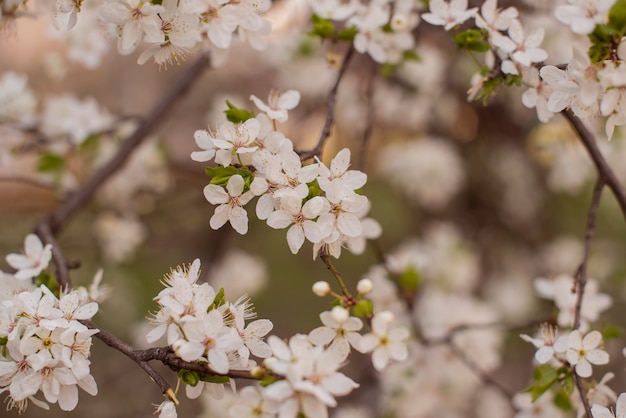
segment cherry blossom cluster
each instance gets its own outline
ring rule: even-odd
[[[252,305],[247,297],[241,297],[234,303],[227,302],[224,298],[223,292],[218,292],[208,283],[198,283],[201,262],[197,259],[188,266],[180,266],[166,275],[163,282],[166,287],[155,298],[160,308],[153,316],[151,321],[155,327],[147,334],[147,341],[153,343],[165,335],[167,344],[171,346],[178,357],[188,362],[203,362],[216,374],[226,375],[229,370],[248,370],[256,364],[249,358],[251,354],[259,358],[265,358],[271,355],[271,349],[262,339],[274,327],[268,319],[251,320],[256,316]],[[188,397],[194,399],[200,396],[206,382],[201,381],[194,385],[188,385],[186,391]]]
[[[266,42],[262,37],[270,32],[270,22],[261,16],[271,8],[271,0],[249,0],[239,1],[217,0],[165,0],[161,1],[123,0],[95,0],[85,3],[76,0],[38,1],[35,6],[28,8],[25,0],[3,2],[0,6],[0,26],[7,26],[17,17],[41,14],[50,16],[54,27],[64,33],[76,28],[88,38],[82,42],[93,46],[84,51],[93,58],[89,60],[81,59],[88,68],[96,67],[107,48],[99,42],[108,31],[110,37],[118,36],[117,49],[123,55],[133,53],[139,45],[144,44],[148,46],[138,58],[138,63],[143,64],[151,58],[160,65],[178,62],[190,52],[199,47],[211,50],[214,65],[224,61],[235,36],[259,51],[266,47]],[[89,29],[76,24],[83,18],[91,23]]]
[[[51,258],[51,246],[43,246],[37,235],[26,236],[24,254],[10,254],[5,258],[15,273],[0,272],[0,393],[8,393],[8,409],[17,408],[21,413],[27,406],[29,401],[45,409],[49,409],[48,403],[57,403],[63,411],[72,411],[78,403],[78,387],[92,395],[97,395],[97,385],[90,371],[90,353],[93,335],[99,330],[90,329],[81,322],[92,318],[98,310],[98,301],[103,295],[96,287],[102,275],[97,276],[95,286],[91,292],[83,288],[76,288],[70,291],[61,291],[60,295],[55,294],[44,284],[37,286],[33,283],[33,278],[38,278],[47,267]],[[35,397],[40,391],[46,401]]]
[[[260,16],[271,8],[271,0],[254,1],[250,0],[238,1],[212,0],[165,0],[157,2],[114,0],[106,0],[100,10],[101,17],[117,26],[119,38],[118,51],[123,54],[130,54],[143,42],[149,46],[139,57],[138,63],[142,64],[152,57],[157,64],[165,64],[177,61],[199,45],[212,51],[214,63],[222,61],[231,45],[235,34],[256,49],[264,49],[266,44],[262,36],[270,32],[269,21]]]
[[[222,122],[216,131],[199,130],[194,133],[195,142],[203,150],[192,153],[191,159],[201,162],[214,161],[220,166],[206,169],[212,177],[211,183],[204,188],[204,195],[211,204],[218,205],[210,221],[211,228],[218,229],[227,222],[240,234],[246,234],[248,230],[248,215],[244,207],[257,195],[256,216],[275,229],[289,228],[287,232],[287,242],[292,253],[297,253],[307,239],[314,244],[314,256],[323,250],[338,258],[342,247],[346,246],[354,253],[362,253],[365,248],[365,240],[378,237],[381,232],[379,224],[366,216],[369,209],[368,198],[355,192],[365,185],[367,177],[362,171],[350,170],[350,149],[343,149],[334,157],[329,167],[316,158],[317,162],[303,165],[300,157],[293,147],[293,142],[276,129],[277,122],[282,122],[288,119],[287,111],[296,107],[300,99],[299,92],[291,90],[278,95],[271,93],[267,105],[253,95],[252,100],[262,112],[255,116],[245,111],[246,119],[236,123],[229,121]]]
[[[581,378],[590,378],[593,373],[593,365],[604,365],[609,363],[610,355],[604,348],[604,338],[598,330],[590,330],[590,325],[598,321],[600,313],[610,307],[612,300],[609,296],[598,292],[598,282],[589,278],[583,296],[579,314],[580,326],[572,331],[578,299],[577,292],[572,292],[572,283],[576,282],[573,277],[562,274],[552,279],[541,278],[535,279],[535,289],[541,297],[552,300],[558,309],[557,324],[542,324],[537,335],[533,337],[526,334],[520,334],[523,340],[534,345],[536,350],[534,358],[539,366],[535,375],[535,381],[525,392],[532,393],[533,402],[540,404],[554,404],[554,394],[558,391],[559,384],[568,379],[569,370]],[[614,392],[605,383],[615,375],[607,373],[601,381],[587,389],[586,395],[592,408],[594,418],[613,416],[601,414],[607,406],[615,402],[616,398]],[[567,393],[580,411],[584,408],[579,399]]]
[[[342,22],[345,26],[344,32],[340,32],[339,38],[350,33],[348,39],[353,37],[354,48],[359,52],[369,54],[377,63],[400,64],[406,57],[406,53],[411,53],[415,46],[415,41],[412,32],[419,24],[419,3],[411,0],[378,0],[365,3],[357,0],[342,1],[338,0],[309,0],[308,2],[315,14],[319,18]],[[322,30],[319,35],[326,36]]]
[[[161,308],[152,316],[153,329],[146,335],[149,342],[155,342],[164,336],[176,355],[185,361],[204,363],[213,374],[226,375],[232,370],[250,370],[258,379],[271,379],[265,385],[242,390],[239,396],[241,401],[230,410],[233,417],[241,416],[242,411],[256,410],[264,412],[267,416],[296,417],[298,413],[318,417],[327,417],[327,408],[338,406],[335,397],[348,395],[358,384],[337,370],[344,365],[353,348],[364,353],[371,353],[375,369],[383,371],[391,361],[402,361],[408,357],[406,342],[409,336],[408,329],[395,325],[393,313],[386,311],[378,313],[371,318],[371,331],[362,335],[363,322],[342,306],[335,306],[331,311],[321,312],[320,317],[324,325],[315,329],[308,334],[297,334],[289,339],[288,343],[275,336],[269,336],[266,343],[263,339],[272,329],[272,323],[266,319],[252,320],[256,317],[251,304],[245,295],[233,303],[225,301],[223,291],[218,292],[208,283],[198,283],[201,262],[197,259],[188,266],[177,267],[164,277],[165,287],[155,299]],[[186,385],[186,393],[189,398],[197,398],[206,387],[213,396],[224,396],[224,385],[209,381],[197,380]],[[170,399],[158,406],[159,417],[176,416],[174,403]],[[314,292],[323,297],[331,292],[327,282],[319,282],[314,285]],[[372,282],[363,279],[357,286],[360,298],[372,290]],[[251,354],[257,358],[264,360],[261,367],[251,358]]]

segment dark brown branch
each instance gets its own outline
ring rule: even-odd
[[[52,246],[52,257],[56,266],[56,280],[59,284],[63,292],[64,291],[69,291],[72,287],[71,279],[69,274],[70,264],[61,250],[50,228],[49,224],[45,221],[38,223],[35,229],[35,232],[43,242]]]
[[[338,89],[346,71],[351,58],[354,52],[353,46],[350,46],[345,54],[335,82],[328,95],[326,116],[324,125],[318,142],[314,148],[298,152],[302,161],[318,156],[319,157],[326,141],[330,135],[332,126],[334,123],[334,114]]]
[[[137,350],[109,332],[97,326],[89,321],[83,321],[84,324],[91,329],[97,329],[99,332],[95,336],[107,345],[119,351],[137,363],[152,379],[159,387],[163,394],[167,393],[170,387],[163,377],[149,364],[147,359],[140,355],[141,350]]]
[[[146,349],[137,349],[124,342],[111,333],[101,328],[89,321],[83,323],[91,329],[96,329],[99,331],[95,336],[107,345],[121,352],[140,366],[154,381],[159,387],[162,393],[166,394],[171,388],[162,376],[153,368],[149,362],[155,360],[159,361],[174,371],[177,372],[183,369],[197,372],[203,375],[219,375],[234,378],[254,379],[250,371],[242,370],[233,370],[225,374],[218,373],[212,370],[206,365],[194,362],[188,362],[176,357],[169,347],[158,347]]]
[[[583,259],[577,270],[575,288],[577,295],[574,316],[574,329],[580,328],[582,302],[587,281],[587,266],[591,249],[591,245],[596,223],[598,209],[605,184],[602,174],[600,176],[597,180],[594,187],[591,204],[589,209],[585,237]]]
[[[165,115],[169,112],[177,101],[202,74],[209,62],[209,57],[207,53],[203,53],[197,59],[166,93],[128,139],[124,141],[117,153],[110,161],[94,174],[91,178],[56,211],[51,216],[48,222],[53,234],[57,235],[67,223],[91,198],[98,189],[115,173],[125,164],[134,149],[138,147],[163,119]]]
[[[593,135],[579,118],[575,116],[571,108],[561,112],[570,123],[577,133],[583,144],[587,150],[598,172],[599,176],[603,178],[605,183],[609,187],[616,199],[619,205],[623,215],[626,221],[626,193],[623,186],[613,171],[604,158],[597,145]]]
[[[581,377],[577,374],[575,370],[572,370],[572,374],[578,391],[580,395],[586,414],[587,418],[593,418],[593,416],[587,395]]]

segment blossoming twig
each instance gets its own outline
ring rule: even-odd
[[[343,58],[342,64],[339,70],[337,78],[328,95],[326,116],[324,125],[317,144],[312,149],[298,152],[302,161],[306,160],[315,156],[319,156],[326,141],[330,135],[331,128],[334,122],[334,111],[336,103],[336,99],[339,86],[348,67],[351,58],[354,52],[354,48],[351,46],[346,52]]]
[[[562,113],[578,134],[583,144],[589,153],[598,172],[604,179],[605,184],[611,189],[620,207],[620,208],[626,220],[626,192],[623,186],[613,171],[604,158],[597,145],[594,137],[581,120],[577,117],[571,109],[565,109]]]

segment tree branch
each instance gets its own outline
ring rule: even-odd
[[[345,54],[335,82],[328,95],[327,104],[327,109],[325,121],[319,140],[315,147],[309,150],[299,151],[300,159],[303,161],[320,155],[326,141],[330,135],[332,126],[334,122],[334,112],[336,103],[336,99],[339,86],[345,74],[354,51],[352,44]]]
[[[583,259],[577,270],[576,277],[575,289],[577,293],[577,297],[574,315],[574,329],[579,329],[582,304],[587,278],[587,266],[590,254],[592,240],[595,229],[598,209],[602,194],[603,189],[605,185],[604,178],[601,173],[595,184],[593,192],[591,204],[589,209],[585,237]]]
[[[623,186],[613,171],[604,158],[597,145],[593,135],[579,118],[575,115],[571,109],[565,109],[562,113],[576,131],[583,144],[587,150],[598,172],[599,176],[603,177],[605,183],[610,188],[618,203],[626,221],[626,192]]]
[[[164,118],[168,111],[173,107],[176,102],[201,75],[210,61],[208,53],[203,53],[189,66],[187,70],[153,108],[139,126],[122,145],[114,157],[91,177],[85,184],[51,215],[48,223],[53,234],[57,235],[67,223],[91,198],[100,187],[115,173],[124,165],[132,153]]]

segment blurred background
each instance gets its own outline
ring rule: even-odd
[[[382,262],[380,254],[399,254],[411,247],[429,261],[422,274],[450,289],[459,289],[486,306],[497,321],[518,325],[551,318],[555,314],[552,302],[538,298],[532,285],[535,278],[574,274],[582,258],[583,241],[595,170],[566,121],[559,117],[540,125],[534,111],[521,105],[519,88],[504,90],[486,106],[465,100],[472,73],[477,70],[469,56],[460,54],[446,33],[422,22],[416,32],[418,61],[406,63],[389,77],[381,77],[381,68],[366,56],[355,54],[339,90],[334,131],[322,155],[326,163],[344,146],[352,150],[353,166],[368,173],[368,182],[362,191],[372,201],[370,216],[379,222],[384,232],[361,256],[344,251],[335,265],[351,287],[362,277],[376,275],[372,267]],[[274,26],[268,50],[260,53],[245,46],[233,48],[224,67],[208,69],[127,166],[71,223],[58,240],[68,258],[81,262],[72,277],[75,284],[88,285],[100,267],[104,270],[103,282],[111,287],[111,295],[93,321],[136,346],[145,345],[146,316],[157,307],[152,298],[162,289],[161,278],[172,268],[201,258],[203,277],[218,286],[225,286],[233,302],[243,292],[251,293],[259,318],[273,319],[275,335],[285,336],[307,332],[320,325],[317,313],[329,307],[330,300],[314,296],[310,289],[315,280],[333,280],[321,261],[313,261],[311,247],[305,245],[298,255],[290,255],[283,230],[273,230],[250,215],[250,232],[242,237],[227,226],[215,232],[207,224],[214,210],[201,193],[208,181],[203,164],[190,160],[196,130],[216,127],[224,118],[225,100],[252,111],[251,93],[263,99],[273,90],[299,89],[303,100],[280,128],[301,150],[313,147],[323,127],[327,96],[345,46],[328,46],[306,34],[309,12],[303,1],[279,1],[268,15]],[[196,57],[164,69],[152,64],[136,65],[138,53],[123,57],[115,51],[114,41],[103,35],[102,40],[53,38],[45,19],[21,19],[0,41],[0,74],[11,71],[27,75],[29,87],[37,97],[36,112],[41,112],[46,99],[69,93],[83,100],[92,96],[106,113],[131,120],[144,115]],[[75,157],[71,179],[47,177],[36,171],[37,161],[29,149],[18,150],[0,164],[0,254],[20,252],[25,235],[32,231],[37,221],[57,207],[73,186],[80,184],[111,150],[102,139],[95,148]],[[133,362],[95,340],[92,355],[92,372],[99,386],[99,395],[93,398],[81,391],[79,405],[74,412],[61,413],[55,404],[49,413],[30,405],[23,417],[148,417],[162,400],[157,388]],[[613,300],[613,308],[602,315],[598,327],[625,326],[623,316],[626,229],[623,216],[607,189],[601,203],[588,273]],[[533,347],[518,338],[519,332],[534,334],[534,327],[500,333],[499,360],[489,373],[513,393],[529,385]],[[554,62],[567,62],[565,31],[547,23],[545,12],[531,1],[519,5],[529,26],[546,27],[545,46]],[[348,401],[358,405],[379,379],[361,366],[370,360],[357,354],[345,372],[363,385]],[[602,150],[622,181],[626,181],[624,140],[619,130],[611,142],[598,135]],[[182,401],[179,417],[226,416],[210,402]],[[617,370],[618,378],[611,385],[619,393],[624,386],[620,340],[608,340],[606,346],[614,361],[598,371]],[[82,42],[87,51],[105,50],[96,69],[70,59],[67,53]],[[478,412],[460,409],[439,416],[478,416]],[[0,148],[7,148],[12,136],[0,133]],[[175,378],[161,368],[172,385]],[[8,268],[2,257],[0,269]]]

